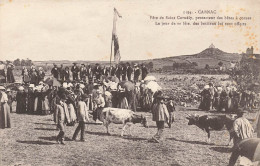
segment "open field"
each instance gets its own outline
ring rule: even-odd
[[[177,165],[220,165],[218,166],[226,165],[230,156],[230,152],[231,146],[225,146],[228,142],[228,131],[212,131],[212,144],[206,144],[206,133],[194,126],[188,126],[184,113],[189,113],[206,114],[203,112],[191,109],[179,108],[176,114],[177,119],[172,128],[165,128],[164,142],[158,143],[148,143],[148,139],[152,137],[157,130],[154,122],[151,121],[151,114],[145,113],[149,120],[149,128],[143,128],[140,124],[132,125],[133,136],[127,136],[128,132],[124,138],[120,137],[121,125],[111,125],[111,136],[105,135],[105,127],[100,125],[87,125],[86,130],[86,142],[73,142],[68,140],[71,138],[76,127],[66,126],[66,145],[60,145],[55,142],[55,137],[58,133],[55,126],[51,115],[46,116],[42,116],[11,114],[12,122],[12,129],[1,130],[1,147],[2,151],[1,158],[2,162],[0,165],[48,165]],[[252,112],[248,116],[251,121],[254,116]]]
[[[132,126],[132,130],[133,136],[128,136],[128,131],[123,138],[120,135],[122,125],[117,125],[113,124],[110,126],[111,136],[106,135],[105,127],[101,125],[87,125],[85,133],[86,142],[70,141],[76,126],[66,126],[65,132],[66,140],[66,145],[56,144],[55,136],[59,133],[52,119],[52,115],[44,116],[11,114],[12,128],[8,129],[0,130],[1,142],[0,141],[1,149],[1,161],[0,165],[33,165],[37,166],[54,165],[148,165],[179,165],[184,166],[213,165],[222,166],[227,165],[230,155],[231,146],[225,146],[228,142],[229,136],[226,130],[212,132],[211,144],[206,143],[207,134],[197,127],[187,125],[188,121],[185,117],[185,113],[193,114],[196,113],[200,115],[209,114],[216,114],[207,112],[198,111],[194,106],[188,107],[177,106],[176,119],[172,128],[166,127],[164,131],[164,141],[160,143],[148,143],[148,141],[157,131],[155,123],[151,119],[151,113],[142,113],[148,117],[149,128],[145,128],[138,124]],[[175,76],[163,75],[156,75],[159,83],[167,93],[174,93],[170,90],[175,86],[181,86],[181,84],[174,85],[173,78],[182,78],[189,77],[186,81],[178,81],[183,83],[182,89],[189,85],[187,82],[193,77],[200,78],[203,76],[195,75],[179,75]],[[220,79],[227,79],[227,76],[211,76],[205,76],[204,81],[210,80],[213,77],[218,81]],[[255,113],[251,112],[246,115],[252,123]]]

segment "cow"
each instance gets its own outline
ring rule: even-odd
[[[110,123],[119,124],[123,124],[121,135],[123,137],[127,124],[129,127],[130,136],[131,134],[132,136],[131,129],[131,124],[140,123],[145,127],[148,127],[148,123],[146,117],[142,115],[138,115],[136,114],[132,111],[131,110],[118,108],[107,107],[105,108],[100,108],[100,110],[97,110],[97,118],[101,121],[106,128],[107,130],[107,134],[110,135],[108,127],[109,127]]]
[[[189,120],[188,125],[195,125],[201,129],[207,132],[208,136],[207,142],[210,143],[210,130],[214,130],[218,131],[223,129],[224,127],[225,126],[229,133],[230,137],[229,142],[226,146],[230,145],[232,139],[234,138],[235,134],[233,128],[234,117],[228,117],[225,115],[205,115],[201,116],[194,114],[196,115],[188,115],[187,119]]]

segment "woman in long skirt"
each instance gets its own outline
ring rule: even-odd
[[[7,94],[5,92],[5,88],[2,86],[0,86],[0,100],[1,98],[0,103],[1,103],[0,110],[0,128],[4,129],[5,128],[11,128],[10,113],[10,108],[7,102],[8,100]]]
[[[17,103],[16,108],[16,113],[25,113],[26,109],[26,98],[25,94],[26,95],[24,91],[24,89],[22,86],[18,88],[20,90],[17,92],[16,99]]]

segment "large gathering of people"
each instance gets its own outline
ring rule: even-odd
[[[80,141],[85,142],[85,123],[89,122],[92,115],[94,123],[102,124],[98,116],[103,108],[107,107],[127,109],[135,112],[138,110],[152,113],[152,120],[156,122],[157,132],[149,141],[159,143],[163,138],[164,125],[167,123],[170,129],[175,119],[175,106],[173,98],[168,97],[164,95],[156,81],[155,77],[148,75],[149,72],[143,63],[139,69],[138,63],[132,67],[129,63],[108,67],[97,64],[93,66],[81,64],[79,67],[75,62],[71,68],[62,66],[58,67],[55,63],[51,71],[51,77],[45,78],[45,73],[42,67],[31,66],[28,70],[25,66],[22,70],[23,82],[14,90],[18,92],[14,95],[9,88],[5,88],[4,86],[0,86],[0,97],[1,101],[0,116],[1,128],[11,128],[10,114],[13,110],[12,103],[16,100],[16,113],[21,114],[27,114],[46,115],[53,114],[53,120],[56,124],[59,131],[56,140],[59,144],[64,144],[65,130],[65,126],[74,126],[78,121],[78,125],[71,139],[76,140],[80,131]],[[242,140],[253,137],[253,128],[249,122],[243,116],[243,111],[238,108],[242,107],[257,106],[255,100],[255,92],[247,90],[239,92],[235,86],[215,87],[212,83],[208,83],[201,92],[201,102],[199,108],[205,111],[212,109],[219,111],[225,110],[227,112],[237,112],[238,117],[234,122],[233,127],[236,134],[234,144],[235,149]],[[14,83],[14,78],[11,69],[7,73],[7,83]],[[230,165],[234,164],[239,155],[234,149],[230,161]],[[260,132],[258,127],[256,132]]]

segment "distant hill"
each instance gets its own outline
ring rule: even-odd
[[[199,65],[196,67],[200,68],[204,68],[207,63],[210,67],[217,67],[220,61],[229,68],[230,62],[239,62],[241,59],[242,55],[237,53],[228,53],[221,50],[217,48],[208,48],[206,49],[199,53],[191,55],[184,55],[171,57],[161,58],[150,60],[146,60],[148,61],[152,61],[154,65],[154,68],[162,68],[162,66],[172,66],[172,65],[174,62],[179,63],[190,63],[195,62]]]
[[[242,55],[237,53],[228,53],[221,50],[217,48],[210,46],[212,47],[207,48],[199,53],[191,55],[184,55],[169,57],[146,60],[138,61],[132,60],[134,61],[129,61],[127,62],[142,63],[146,63],[153,62],[154,69],[164,68],[162,67],[165,66],[172,66],[174,62],[177,63],[190,63],[195,62],[198,64],[197,68],[204,68],[207,63],[210,67],[217,67],[219,62],[221,61],[226,67],[229,67],[231,61],[232,62],[239,62],[241,59]],[[100,63],[104,65],[109,65],[109,61],[87,61],[81,60],[83,61],[77,61],[62,60],[58,61],[34,61],[34,64],[38,66],[43,65],[52,66],[53,64],[54,63],[58,65],[60,64],[64,64],[64,66],[68,66],[72,65],[73,62],[77,62],[79,64],[83,63],[86,64],[91,64]]]

